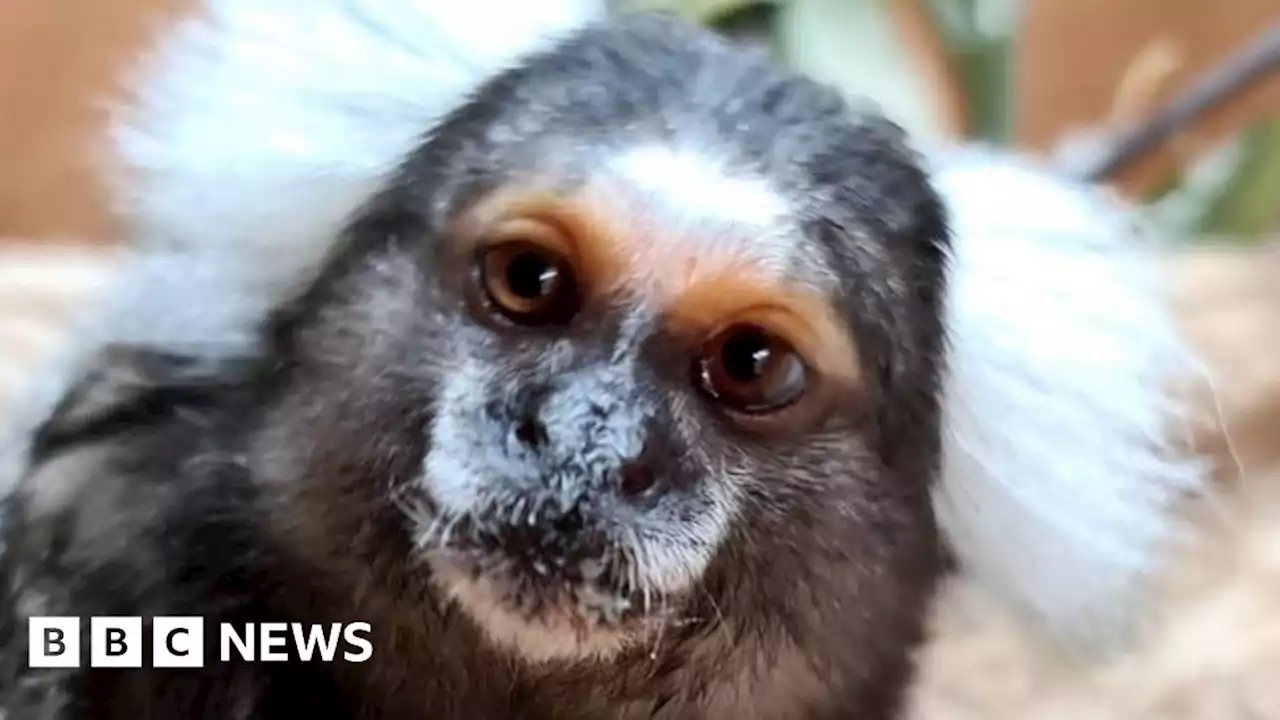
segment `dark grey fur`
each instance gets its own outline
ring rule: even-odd
[[[31,478],[80,453],[86,462],[57,469],[69,492],[36,510],[31,482],[8,500],[0,614],[0,716],[7,720],[146,718],[520,718],[569,720],[726,717],[749,707],[776,718],[890,718],[897,715],[943,555],[927,495],[937,473],[946,229],[942,209],[896,128],[871,113],[854,115],[835,92],[779,71],[765,60],[669,20],[641,16],[589,30],[495,78],[429,136],[380,195],[353,219],[339,252],[310,289],[271,318],[259,357],[203,362],[148,353],[103,354],[102,365],[142,372],[144,381],[126,384],[110,373],[89,377],[82,388],[110,386],[108,402],[70,398],[44,432],[31,457]],[[827,274],[841,282],[824,286],[858,341],[866,384],[817,428],[795,438],[765,440],[737,430],[700,399],[662,334],[631,334],[624,354],[641,359],[625,374],[614,368],[629,311],[608,307],[554,334],[482,329],[466,311],[457,291],[467,273],[434,242],[463,204],[487,190],[534,176],[572,186],[589,178],[608,151],[655,139],[704,147],[778,186]],[[581,561],[604,556],[612,539],[589,533],[617,506],[605,478],[637,462],[662,479],[658,498],[639,510],[662,532],[679,536],[682,517],[703,513],[708,482],[740,483],[742,510],[694,592],[661,599],[675,619],[656,642],[609,660],[531,666],[488,644],[470,618],[439,597],[422,556],[420,512],[434,511],[420,474],[440,413],[454,413],[474,433],[457,452],[528,474],[456,526],[451,549],[473,558],[477,570],[497,573],[514,604],[533,614],[549,584],[523,566],[491,567],[493,558],[529,546],[555,564],[553,582],[630,595],[623,551],[602,578],[583,578]],[[374,658],[365,664],[222,664],[212,657],[203,670],[41,672],[25,669],[25,613],[45,614],[204,615],[215,621],[372,622]],[[564,412],[546,449],[504,445],[506,433],[566,396],[583,401],[583,415]],[[441,387],[466,357],[490,369],[470,403],[441,407]],[[513,504],[541,503],[531,529],[513,533]],[[673,427],[696,428],[697,448]]]

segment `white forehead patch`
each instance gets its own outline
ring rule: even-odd
[[[639,191],[660,202],[665,208],[685,217],[730,225],[743,225],[758,228],[775,228],[788,217],[789,205],[763,178],[731,173],[724,164],[703,153],[658,144],[634,147],[615,157],[609,166],[612,171]]]
[[[742,262],[775,276],[783,276],[803,261],[804,242],[791,221],[793,214],[788,200],[763,177],[735,169],[707,152],[658,143],[629,147],[606,163],[611,180],[620,181],[637,203],[642,217],[652,218],[663,231],[646,237],[632,248],[631,267],[641,274],[691,268],[684,264],[692,257]],[[719,263],[714,261],[706,266],[713,270]]]

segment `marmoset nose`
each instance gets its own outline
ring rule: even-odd
[[[665,493],[676,484],[672,473],[677,472],[675,458],[672,448],[662,440],[660,435],[651,431],[642,451],[638,456],[624,461],[614,475],[613,489],[621,500],[637,508],[646,509],[657,503]]]
[[[529,413],[516,423],[514,430],[515,437],[520,444],[533,451],[538,451],[547,444],[547,435],[545,427],[533,414]]]
[[[507,407],[512,420],[509,430],[512,439],[521,446],[534,453],[544,452],[549,442],[548,430],[542,415],[549,392],[548,388],[541,386],[525,387],[513,405]]]
[[[617,488],[621,496],[628,501],[636,502],[645,500],[647,496],[651,495],[657,484],[657,480],[654,471],[647,465],[638,461],[625,463],[618,473]]]
[[[669,436],[670,426],[634,387],[620,386],[616,378],[605,375],[610,382],[601,382],[590,373],[563,376],[545,385],[527,385],[509,408],[508,443],[518,448],[542,479],[536,492],[553,491],[556,506],[565,510],[583,501],[603,507],[618,504],[641,510],[652,507],[672,484],[669,477],[677,469],[679,452],[673,452]]]

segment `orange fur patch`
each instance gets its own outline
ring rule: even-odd
[[[859,376],[856,343],[827,300],[813,289],[790,284],[767,265],[769,258],[753,256],[751,237],[737,242],[706,242],[698,237],[677,238],[650,218],[616,210],[617,205],[597,195],[564,197],[543,190],[514,188],[496,192],[473,207],[459,223],[457,236],[464,248],[516,239],[530,241],[564,254],[575,270],[582,292],[596,298],[619,292],[634,292],[660,307],[669,328],[680,335],[702,339],[731,322],[752,322],[788,340],[818,372],[847,384],[856,382]]]
[[[859,364],[855,345],[850,334],[826,300],[811,291],[789,287],[782,283],[758,281],[752,278],[727,276],[692,283],[672,299],[666,309],[669,326],[676,331],[698,337],[707,337],[731,323],[747,323],[756,325],[785,339],[792,344],[812,367],[827,377],[848,385],[854,385],[859,378]]]

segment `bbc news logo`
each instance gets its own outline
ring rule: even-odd
[[[370,625],[364,622],[320,624],[282,623],[218,624],[218,659],[222,662],[240,661],[257,662],[366,662],[372,655],[373,648],[369,639]],[[89,666],[104,668],[143,668],[144,645],[150,643],[152,668],[203,668],[206,659],[205,638],[206,621],[199,617],[153,617],[149,633],[145,632],[142,617],[89,617]],[[28,623],[29,665],[33,668],[79,668],[83,661],[81,644],[83,625],[80,617],[31,617]]]

